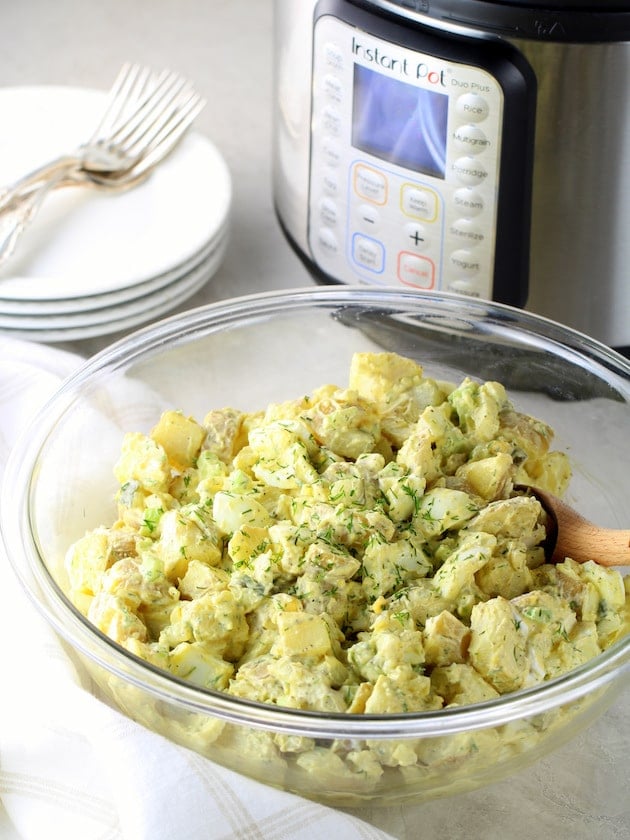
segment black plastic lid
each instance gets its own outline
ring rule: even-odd
[[[593,43],[598,42],[621,42],[630,40],[630,2],[625,0],[558,0],[464,0],[374,0],[368,4],[391,10],[397,6],[409,17],[429,18],[502,36],[553,42]]]

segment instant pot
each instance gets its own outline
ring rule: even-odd
[[[279,221],[289,241],[318,281],[329,283],[362,283],[454,292],[531,309],[625,351],[630,345],[630,3],[616,0],[548,0],[400,0],[275,0],[274,56],[274,200]]]

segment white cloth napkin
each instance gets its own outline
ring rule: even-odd
[[[0,840],[287,840],[309,840],[329,836],[335,840],[410,840],[443,837],[453,840],[531,840],[532,836],[552,836],[556,840],[613,840],[630,836],[630,692],[626,691],[600,720],[569,744],[525,770],[487,788],[433,802],[349,812],[331,809],[265,786],[231,772],[139,726],[97,698],[79,676],[61,644],[25,596],[0,551]],[[13,341],[0,335],[0,480],[13,443],[41,404],[82,361],[79,357],[42,345]],[[134,417],[124,419],[133,428]]]
[[[141,727],[100,700],[81,681],[59,640],[38,614],[17,583],[5,557],[0,557],[0,637],[3,675],[0,687],[0,790],[3,808],[0,836],[30,840],[165,840],[182,837],[187,840],[305,838],[334,837],[388,840],[389,835],[351,815],[272,789],[225,769]],[[0,479],[12,445],[38,408],[82,361],[79,357],[50,347],[0,337]]]

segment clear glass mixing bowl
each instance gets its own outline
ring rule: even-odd
[[[15,570],[35,605],[69,646],[78,666],[90,672],[103,693],[134,719],[232,769],[305,796],[340,805],[381,804],[427,799],[470,789],[501,778],[555,748],[589,724],[613,702],[630,676],[630,636],[587,664],[553,681],[485,703],[419,714],[331,715],[258,704],[193,686],[132,656],[92,627],[65,596],[64,557],[67,547],[87,530],[115,519],[113,466],[125,431],[150,431],[162,411],[173,407],[200,418],[211,408],[228,405],[248,411],[299,396],[326,382],[345,386],[351,355],[356,351],[392,351],[415,358],[434,379],[458,381],[465,376],[502,381],[517,407],[550,423],[556,429],[555,447],[569,454],[574,472],[567,500],[586,516],[604,526],[628,528],[630,483],[626,452],[630,433],[630,363],[589,338],[520,310],[446,295],[346,287],[324,287],[258,295],[222,302],[170,318],[123,339],[84,364],[42,409],[11,455],[1,505],[2,535]],[[361,771],[356,755],[374,755],[383,767],[378,779]]]

